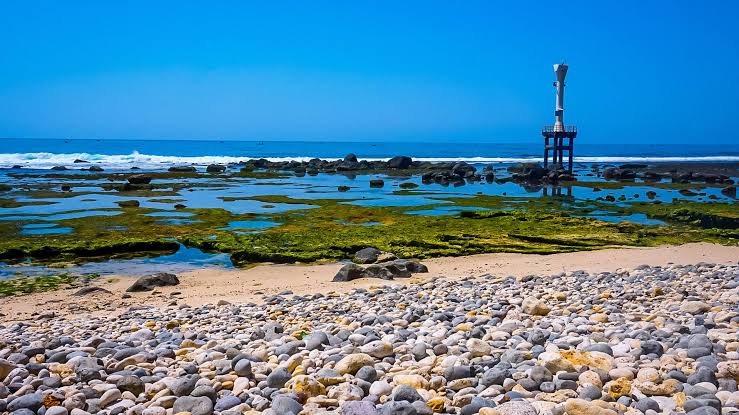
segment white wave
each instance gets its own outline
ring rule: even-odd
[[[112,170],[124,170],[135,166],[144,169],[165,169],[174,165],[183,165],[206,166],[210,164],[221,164],[236,163],[259,157],[259,155],[238,157],[232,156],[196,156],[192,157],[151,155],[135,152],[124,155],[114,155],[83,153],[66,153],[62,154],[45,152],[13,153],[0,154],[0,168],[7,168],[17,165],[27,168],[44,169],[49,169],[55,166],[62,166],[78,168],[83,168],[95,165]],[[671,162],[739,162],[739,156],[718,156],[659,157],[655,156],[638,157],[634,156],[582,156],[573,158],[575,162],[586,163],[648,163]],[[470,163],[505,163],[538,162],[542,161],[542,157],[420,157],[413,160],[432,162],[457,162],[464,161]],[[314,158],[333,159],[337,158],[314,156],[303,156],[301,157],[265,157],[272,162],[295,161],[307,161]],[[371,161],[385,161],[390,158],[366,158]],[[85,160],[90,163],[74,163],[75,160]]]

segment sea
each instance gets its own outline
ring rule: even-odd
[[[0,138],[0,169],[18,166],[35,169],[48,169],[60,165],[70,166],[76,160],[85,160],[110,170],[126,170],[134,166],[145,169],[165,169],[173,165],[201,165],[237,162],[254,158],[264,158],[271,161],[343,158],[347,153],[355,153],[360,159],[385,160],[397,155],[411,156],[414,160],[441,162],[446,161],[465,161],[471,163],[512,163],[542,161],[542,142],[513,143],[495,142],[384,142],[354,141],[350,142],[316,141],[247,141],[225,140],[132,140],[60,139],[28,139]],[[661,144],[635,144],[623,145],[583,143],[575,143],[575,162],[584,163],[724,162],[739,162],[739,143],[683,145]]]

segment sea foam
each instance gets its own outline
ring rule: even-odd
[[[93,164],[111,170],[125,170],[135,166],[144,169],[162,169],[175,165],[184,165],[205,166],[209,164],[224,164],[235,163],[261,157],[257,155],[240,157],[216,155],[196,156],[187,157],[183,156],[157,155],[143,154],[135,151],[129,154],[59,153],[42,152],[22,153],[8,153],[0,154],[0,168],[9,168],[16,165],[26,168],[41,169],[49,169],[55,166],[77,167],[82,168]],[[722,156],[667,157],[605,156],[582,156],[573,158],[575,162],[584,163],[649,163],[672,162],[739,162],[739,156]],[[464,162],[481,164],[492,163],[507,163],[542,162],[542,157],[483,157],[471,156],[447,158],[443,157],[421,158],[414,158],[414,160],[432,162]],[[294,161],[307,161],[315,158],[319,158],[332,160],[337,158],[317,156],[283,157],[264,157],[271,162]],[[390,158],[365,158],[371,161],[381,160],[385,161]],[[84,160],[90,163],[75,163],[75,160]]]

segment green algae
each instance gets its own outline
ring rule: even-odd
[[[77,285],[82,282],[85,283],[100,276],[96,274],[92,274],[83,276],[79,276],[67,274],[60,274],[60,275],[29,277],[19,277],[7,279],[0,279],[0,298],[54,290],[62,288],[69,288]]]
[[[446,197],[430,196],[437,204],[413,207],[359,206],[347,203],[357,199],[301,199],[280,195],[265,195],[250,197],[221,197],[223,201],[252,200],[268,203],[312,205],[316,208],[265,214],[235,214],[224,209],[203,209],[185,208],[177,211],[192,213],[190,224],[172,224],[145,214],[166,211],[144,208],[116,210],[117,215],[74,218],[56,221],[60,226],[73,228],[72,234],[48,235],[19,235],[18,230],[26,222],[18,221],[12,226],[0,224],[0,259],[8,261],[31,259],[37,262],[82,262],[97,258],[118,258],[159,255],[177,251],[179,243],[207,251],[229,253],[235,264],[242,266],[258,262],[303,263],[350,258],[359,249],[370,246],[395,253],[402,257],[426,258],[496,252],[513,252],[547,254],[597,249],[616,246],[650,246],[705,241],[736,245],[739,238],[736,228],[737,213],[735,205],[723,203],[635,203],[619,206],[593,201],[579,201],[568,198],[516,198],[501,196]],[[643,225],[629,222],[613,223],[586,217],[596,209],[626,215],[637,213],[664,220],[668,225]],[[231,221],[257,218],[278,222],[278,226],[253,233],[239,233],[226,229]],[[483,210],[464,210],[456,215],[433,216],[411,215],[407,212],[443,206],[477,207]],[[363,223],[377,223],[383,226],[355,226]],[[111,229],[127,229],[123,233]]]

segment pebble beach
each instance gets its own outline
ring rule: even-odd
[[[346,292],[293,294],[290,290],[266,296],[261,302],[233,303],[226,301],[196,306],[174,301],[166,305],[135,305],[116,315],[57,316],[0,325],[0,411],[19,415],[108,414],[266,414],[458,414],[467,415],[604,414],[739,414],[739,312],[739,265],[698,263],[692,265],[640,266],[603,272],[570,271],[561,273],[511,276],[487,273],[457,279],[435,276],[402,284],[382,281]]]

